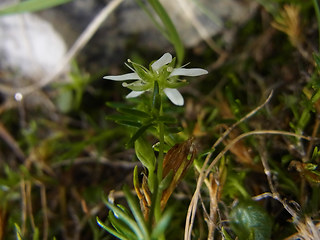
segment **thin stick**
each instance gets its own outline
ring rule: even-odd
[[[49,226],[49,222],[47,202],[46,191],[45,185],[40,182],[40,186],[41,202],[43,214],[43,240],[47,240],[48,239],[48,235],[49,231],[48,232]]]

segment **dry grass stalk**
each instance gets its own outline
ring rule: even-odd
[[[211,162],[209,166],[208,166],[210,158],[211,158],[211,154],[208,155],[202,168],[197,182],[197,186],[189,206],[186,220],[185,231],[185,240],[191,240],[191,234],[193,225],[198,202],[200,194],[200,190],[204,181],[209,175],[213,168],[222,157],[237,143],[241,140],[249,136],[258,135],[274,135],[291,136],[309,141],[315,140],[314,138],[293,133],[284,131],[272,130],[256,130],[258,131],[253,131],[242,134],[237,137],[230,142]],[[269,98],[261,105],[242,119],[235,124],[236,125],[245,120],[256,112],[257,112],[257,109],[261,109],[268,101],[270,99],[270,95]],[[224,139],[231,131],[227,130],[217,142],[223,137]],[[288,207],[285,204],[284,207]],[[235,126],[230,127],[234,128]],[[213,145],[216,146],[216,143]],[[318,140],[320,139],[315,139]]]
[[[187,240],[187,239],[191,239],[191,234],[194,222],[197,206],[200,194],[200,190],[203,183],[207,177],[207,174],[204,173],[207,168],[212,155],[212,153],[210,153],[206,158],[202,167],[200,171],[199,177],[197,182],[197,186],[193,196],[189,205],[187,216],[186,218],[185,231],[184,239]],[[211,148],[212,150],[216,148],[220,143],[222,143],[225,138],[229,135],[231,131],[241,123],[246,120],[252,116],[258,111],[261,109],[268,103],[272,96],[273,92],[271,92],[266,100],[259,106],[253,110],[237,122],[234,124],[222,134],[220,138],[215,142]]]

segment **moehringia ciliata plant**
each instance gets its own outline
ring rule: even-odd
[[[165,238],[164,232],[169,223],[169,213],[164,210],[168,199],[176,186],[181,180],[196,156],[196,150],[191,139],[179,144],[174,143],[170,144],[165,141],[165,136],[171,135],[169,128],[165,128],[168,124],[172,124],[172,116],[166,115],[162,99],[163,96],[167,96],[172,103],[178,106],[184,106],[184,99],[177,88],[187,85],[187,81],[178,79],[179,76],[200,76],[208,73],[208,71],[200,68],[195,68],[175,67],[176,59],[169,53],[165,53],[163,56],[149,65],[149,69],[139,64],[129,60],[127,66],[134,72],[121,75],[113,76],[105,76],[104,79],[116,81],[123,81],[122,86],[130,89],[131,91],[125,98],[132,98],[137,97],[146,92],[151,92],[151,111],[146,111],[136,108],[125,108],[120,111],[121,114],[129,113],[129,121],[133,121],[138,120],[132,126],[138,128],[131,138],[130,143],[134,143],[135,150],[137,157],[144,167],[142,186],[140,186],[137,167],[135,168],[133,181],[135,190],[140,202],[140,210],[136,204],[133,196],[127,186],[123,189],[133,215],[127,215],[122,209],[110,202],[105,202],[112,212],[108,217],[114,228],[114,229],[105,225],[97,218],[99,225],[115,236],[121,239],[151,239],[164,240]],[[158,152],[157,157],[152,146],[147,140],[146,135],[148,128],[159,139]],[[130,238],[123,232],[124,228],[129,235],[127,226],[131,231],[132,237]],[[165,154],[165,146],[171,149]],[[134,81],[129,83],[126,81]]]

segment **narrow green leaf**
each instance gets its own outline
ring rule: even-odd
[[[33,234],[33,240],[39,240],[39,229],[36,227]]]
[[[121,234],[117,232],[111,228],[107,226],[97,217],[96,216],[96,220],[98,224],[98,225],[111,234],[120,239],[125,240],[130,240]]]
[[[144,125],[140,127],[137,131],[131,138],[128,144],[126,145],[131,146],[132,146],[137,139],[150,127],[153,125],[152,123],[150,124]]]
[[[180,127],[169,127],[165,126],[165,131],[169,133],[174,134],[181,132],[183,129]]]
[[[160,207],[160,204],[161,192],[158,187],[159,186],[158,181],[158,179],[156,175],[154,175],[153,179],[152,177],[153,183],[151,183],[154,187],[153,186],[153,191],[151,197],[151,203],[149,215],[149,219],[154,219],[155,211],[156,213],[156,208]],[[148,223],[148,227],[151,231],[153,227],[153,222],[151,221],[149,221]],[[157,201],[157,198],[159,198],[159,201]],[[149,182],[149,179],[148,180]]]
[[[184,47],[180,37],[174,25],[171,20],[166,11],[158,0],[148,0],[148,1],[158,15],[166,29],[168,34],[169,40],[173,45],[175,49],[177,56],[178,62],[178,66],[182,64],[184,57]]]
[[[174,208],[169,208],[171,209],[166,210],[162,216],[160,220],[154,228],[153,228],[151,237],[153,238],[151,239],[157,239],[162,235],[163,235],[165,231],[170,223],[171,218],[173,214]]]
[[[15,224],[16,234],[17,240],[23,240],[23,237],[22,236],[20,226],[19,228],[18,224],[15,223],[14,226]]]
[[[157,120],[168,124],[172,124],[177,123],[177,119],[173,117],[166,115],[162,116],[160,116]]]
[[[313,152],[311,159],[314,160],[316,160],[320,155],[320,151],[319,151],[317,146],[315,146]]]
[[[37,11],[53,7],[70,2],[72,0],[26,0],[13,5],[7,7],[3,9],[0,9],[0,15],[17,14],[17,13],[30,12]]]
[[[112,225],[117,231],[119,233],[123,236],[126,236],[127,239],[133,240],[137,239],[136,235],[131,230],[129,227],[117,218],[115,216],[113,212],[111,211],[109,211],[109,217],[108,215],[109,220]]]
[[[118,217],[121,220],[127,224],[132,231],[136,234],[139,239],[143,239],[143,234],[138,225],[131,217],[127,215],[124,211],[117,207],[107,201],[105,201],[105,203],[109,209],[113,211]]]
[[[154,23],[158,30],[162,33],[165,38],[169,40],[169,37],[163,26],[159,23],[158,19],[156,19],[156,14],[155,16],[154,12],[150,11],[149,9],[142,0],[136,0],[137,4],[145,11],[150,18],[153,23]]]
[[[320,89],[317,89],[317,90],[313,95],[311,98],[311,101],[314,103],[320,99]]]
[[[120,120],[116,120],[115,122],[119,124],[131,127],[139,128],[143,127],[142,126],[140,123],[132,121]]]
[[[107,121],[108,120],[117,121],[124,121],[135,122],[141,125],[139,122],[139,120],[132,117],[133,116],[123,115],[117,114],[114,114],[106,116]]]
[[[155,168],[156,157],[152,148],[151,144],[143,137],[139,137],[135,142],[135,151],[138,158],[141,163],[147,168],[149,172],[152,172]]]
[[[117,108],[117,111],[121,113],[127,114],[138,118],[146,119],[150,118],[150,115],[147,113],[139,110],[126,107],[121,107],[123,108]]]
[[[127,186],[124,186],[123,190],[125,194],[128,204],[137,223],[139,225],[140,229],[142,232],[145,240],[149,239],[149,234],[147,226],[141,210],[139,204],[136,199],[132,194]]]
[[[222,227],[221,231],[224,238],[222,239],[229,240],[233,240],[227,232],[224,227]]]
[[[116,109],[121,108],[128,108],[128,105],[122,102],[106,102],[106,106]]]
[[[304,110],[300,116],[298,123],[297,122],[297,127],[299,131],[303,131],[304,127],[305,128],[309,121],[311,117],[310,112],[308,109],[304,109]]]

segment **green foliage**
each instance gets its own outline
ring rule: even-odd
[[[271,218],[264,209],[255,202],[250,200],[242,201],[240,201],[232,210],[230,214],[231,224],[232,229],[237,236],[239,240],[266,240],[271,238],[272,222]]]
[[[39,0],[25,0],[0,10],[0,15],[17,14],[25,12],[30,12],[37,11],[53,7],[70,2],[71,0],[45,0],[47,1]]]
[[[229,171],[227,175],[228,175],[228,177],[226,181],[224,189],[223,194],[225,197],[229,197],[230,199],[234,199],[238,197],[247,198],[249,197],[249,193],[248,195],[247,191],[244,186],[244,180],[246,176],[246,172],[245,171],[241,172],[238,173],[230,170],[230,168],[228,168]]]
[[[162,237],[171,219],[173,212],[172,208],[166,211],[156,225],[151,227],[151,226],[144,218],[137,200],[132,194],[127,186],[124,186],[124,191],[131,213],[125,207],[120,205],[116,206],[106,201],[105,203],[112,211],[109,212],[109,220],[115,230],[114,230],[105,224],[98,218],[97,219],[98,224],[107,231],[118,238],[123,240],[128,239],[133,240],[135,239],[156,240]]]
[[[78,110],[82,101],[82,98],[85,90],[90,81],[91,80],[89,75],[82,72],[80,70],[76,62],[73,62],[72,67],[72,69],[70,73],[71,82],[69,83],[63,83],[65,84],[59,86],[58,89],[58,94],[56,102],[58,107],[61,111],[65,113],[69,112],[73,110]]]
[[[166,11],[158,0],[148,0],[148,2],[152,7],[154,11],[160,19],[161,21],[161,25],[158,21],[153,13],[148,8],[144,3],[142,0],[136,0],[140,7],[145,10],[150,18],[164,36],[171,42],[175,49],[175,51],[177,55],[178,60],[178,64],[179,66],[183,63],[185,53],[183,44],[179,35],[175,27]]]
[[[24,238],[22,233],[21,230],[21,229],[18,224],[15,223],[14,225],[15,225],[16,236],[17,240],[24,240],[27,238]],[[39,230],[40,229],[36,228],[33,234],[32,240],[38,240],[40,239],[39,234]],[[52,239],[55,240],[55,238]]]

